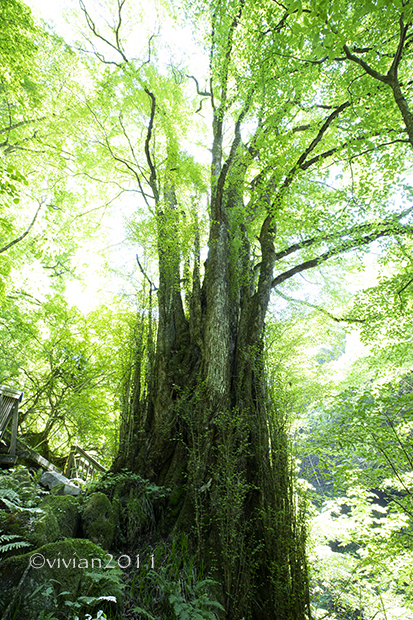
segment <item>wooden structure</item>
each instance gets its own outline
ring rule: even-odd
[[[14,465],[17,460],[16,450],[17,444],[17,438],[18,418],[19,414],[18,409],[23,396],[23,392],[4,386],[0,385],[0,442],[5,438],[8,425],[11,421],[11,432],[9,436],[9,448],[7,453],[0,454],[0,465]]]
[[[65,474],[67,478],[79,478],[85,481],[92,479],[99,473],[104,473],[106,470],[95,458],[76,445],[72,445],[65,470]]]
[[[23,459],[45,470],[63,472],[58,468],[17,438],[19,404],[22,400],[23,392],[0,385],[0,466],[10,467],[16,464],[18,458]],[[65,470],[65,475],[69,478],[80,478],[84,480],[93,479],[96,474],[107,471],[94,457],[90,455],[77,445],[72,445]],[[7,428],[11,421],[11,432]]]
[[[58,473],[63,473],[60,469],[45,458],[39,454],[32,448],[19,439],[17,437],[16,444],[16,458],[28,463],[32,466],[39,467],[46,471],[54,471]],[[7,430],[5,434],[6,441],[10,439],[10,434]],[[0,463],[1,465],[1,458]]]

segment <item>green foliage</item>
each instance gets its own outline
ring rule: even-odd
[[[34,541],[34,533],[45,516],[45,511],[38,506],[43,496],[43,492],[37,488],[36,480],[31,476],[25,467],[13,469],[10,473],[0,473],[0,531],[0,553],[6,557],[19,553],[27,547],[32,546]]]
[[[119,406],[115,393],[119,388],[122,369],[118,363],[122,353],[123,341],[123,328],[128,325],[128,313],[119,308],[119,312],[104,307],[86,316],[74,307],[70,307],[58,294],[46,300],[41,304],[29,296],[22,295],[11,301],[0,315],[0,382],[14,387],[24,385],[24,399],[20,408],[20,422],[23,432],[37,434],[38,444],[46,443],[52,454],[58,446],[60,455],[67,456],[70,444],[79,443],[85,450],[92,449],[97,451],[101,462],[108,463],[114,454],[115,447],[117,410]],[[114,356],[114,351],[119,351],[118,356]],[[46,449],[45,458],[49,457]]]
[[[159,499],[163,499],[169,496],[170,490],[164,487],[161,487],[144,479],[139,474],[123,468],[119,473],[107,472],[96,481],[90,484],[88,490],[90,492],[102,491],[111,499],[117,494],[122,494],[126,487],[130,487],[135,489],[154,501]]]
[[[140,550],[140,565],[138,569],[131,570],[127,577],[123,609],[131,609],[136,614],[135,618],[155,618],[159,620],[212,620],[216,618],[215,613],[224,608],[216,601],[213,594],[217,583],[211,579],[205,577],[197,564],[196,556],[191,552],[188,538],[183,534],[179,534],[168,541],[160,542],[155,545]]]
[[[0,554],[7,553],[11,551],[17,551],[24,547],[29,547],[32,545],[28,541],[22,540],[18,535],[14,534],[2,534],[0,537]]]
[[[93,616],[86,610],[106,604],[106,608],[110,609],[109,603],[117,603],[116,596],[108,595],[95,595],[79,594],[73,601],[73,593],[62,590],[65,584],[61,584],[58,580],[53,578],[41,584],[32,594],[34,597],[39,591],[45,598],[45,603],[50,610],[50,601],[51,597],[55,597],[54,605],[55,609],[51,611],[42,610],[38,618],[42,620],[59,620],[60,614],[63,608],[65,616],[69,620],[106,620],[108,617],[102,609],[98,610]],[[111,591],[116,590],[121,591],[123,586],[121,582],[120,574],[114,569],[103,574],[97,571],[91,571],[85,572],[84,579],[78,584],[78,591],[93,592],[94,586],[99,582],[98,591]],[[60,590],[56,598],[55,592],[56,587]]]
[[[99,547],[84,539],[73,539],[73,538],[46,545],[37,550],[37,557],[47,558],[41,570],[30,570],[29,578],[26,577],[33,553],[10,557],[1,562],[2,580],[0,606],[4,614],[6,604],[11,607],[8,611],[12,614],[16,612],[29,618],[55,618],[68,617],[72,620],[77,616],[85,620],[90,610],[102,610],[112,618],[117,606],[121,603],[123,586],[121,570],[116,567],[104,568],[108,561],[107,554]],[[69,563],[61,566],[61,560]],[[25,581],[19,581],[24,574]],[[24,582],[24,588],[20,587]]]
[[[26,511],[33,512],[33,514],[37,512],[41,513],[42,511],[36,508],[42,496],[42,492],[36,488],[36,482],[31,476],[25,467],[14,469],[11,473],[0,473],[0,486],[1,500],[9,510],[17,512]]]
[[[108,472],[95,482],[90,484],[88,488],[88,493],[103,492],[111,499],[115,515],[116,525],[116,536],[118,544],[127,544],[129,549],[136,546],[144,534],[152,533],[157,529],[162,528],[164,509],[171,493],[170,489],[151,483],[134,472],[124,469],[118,473]]]
[[[330,496],[315,513],[312,523],[312,580],[314,613],[317,618],[329,613],[334,618],[356,618],[358,613],[385,619],[413,616],[413,599],[410,587],[412,558],[411,532],[412,528],[412,503],[410,443],[412,422],[411,374],[404,375],[401,379],[390,382],[376,373],[376,380],[347,390],[312,412],[311,439],[306,448],[320,457],[318,476],[331,478],[333,485],[329,492]],[[319,507],[321,498],[314,497]]]
[[[29,73],[33,66],[35,57],[36,47],[35,39],[34,35],[38,32],[31,15],[30,9],[24,4],[16,0],[9,0],[0,6],[0,20],[2,35],[0,42],[0,80],[3,92],[6,85],[17,83],[21,87],[26,88],[29,81]]]
[[[365,487],[381,489],[388,498],[401,504],[407,512],[411,511],[411,493],[410,472],[412,468],[408,447],[413,423],[412,416],[412,402],[411,379],[410,374],[405,376],[398,385],[393,383],[365,386],[347,391],[335,399],[330,409],[325,408],[317,422],[318,443],[327,454],[332,445],[340,454],[340,458],[332,457],[336,462],[331,464],[338,487],[348,484],[361,484]],[[396,496],[400,491],[404,497]]]
[[[399,222],[403,199],[410,205],[411,192],[404,178],[409,171],[406,124],[389,87],[349,59],[345,45],[354,50],[376,71],[387,73],[397,48],[401,15],[410,28],[411,4],[385,0],[352,2],[316,0],[286,2],[197,2],[183,9],[201,24],[196,36],[211,48],[206,79],[208,91],[200,95],[199,83],[187,77],[187,60],[164,63],[156,36],[133,59],[123,38],[120,3],[109,19],[99,14],[94,23],[108,38],[96,52],[104,64],[82,58],[36,28],[26,7],[13,0],[1,6],[1,131],[6,137],[0,175],[0,230],[2,246],[28,228],[30,208],[48,194],[39,222],[28,237],[0,259],[0,299],[4,300],[0,323],[0,382],[24,386],[21,426],[61,456],[73,440],[102,453],[108,464],[115,453],[117,413],[122,412],[121,448],[132,459],[136,417],[144,411],[153,381],[155,335],[166,287],[171,294],[164,307],[177,307],[181,287],[190,337],[197,355],[205,353],[203,320],[212,307],[207,280],[201,295],[201,251],[208,244],[214,254],[214,201],[219,183],[224,196],[222,223],[228,248],[228,280],[222,288],[231,292],[231,343],[238,347],[237,327],[244,309],[266,304],[256,285],[271,281],[272,274],[263,272],[265,248],[276,258],[277,275],[299,273],[311,266],[316,285],[324,287],[323,276],[314,271],[328,258],[335,267],[323,272],[337,280],[362,269],[362,258],[352,260],[352,273],[338,256],[358,246],[366,247],[382,229],[387,238],[376,243],[384,265],[381,283],[360,294],[348,318],[363,322],[362,336],[366,342],[375,341],[385,367],[384,348],[396,364],[410,366],[411,315],[411,244],[388,240],[411,235],[410,212]],[[196,399],[183,398],[174,410],[192,438],[189,470],[198,539],[203,539],[210,505],[216,509],[216,530],[225,567],[223,580],[227,591],[249,555],[244,543],[255,538],[242,519],[247,501],[269,478],[246,469],[253,443],[271,445],[272,489],[263,489],[261,516],[271,559],[272,581],[285,585],[302,559],[304,524],[290,480],[293,467],[285,428],[310,401],[314,409],[334,388],[326,376],[343,349],[343,332],[321,325],[326,317],[290,309],[306,297],[291,280],[278,285],[281,300],[276,325],[267,322],[267,359],[274,372],[269,382],[274,414],[260,420],[265,438],[253,435],[256,425],[240,407],[217,412],[213,451]],[[390,386],[358,388],[335,399],[331,412],[325,406],[316,426],[322,449],[341,451],[332,457],[337,488],[356,488],[361,503],[352,505],[352,516],[386,532],[385,524],[374,521],[366,493],[371,486],[391,496],[399,537],[406,544],[404,516],[413,510],[409,443],[412,429],[410,395],[396,395]],[[127,222],[129,240],[146,254],[142,278],[158,284],[159,311],[149,302],[141,305],[135,334],[130,313],[100,307],[87,317],[64,301],[65,284],[72,275],[82,240],[95,235],[94,221],[83,216],[84,210],[98,210],[130,192],[141,196]],[[152,535],[170,491],[125,472],[105,477],[95,489],[106,493],[116,508],[124,543],[135,545],[142,534]],[[192,582],[185,588],[161,574],[156,578],[171,615],[190,618],[213,617],[212,607]],[[219,160],[212,174],[194,146],[206,145],[205,101],[213,103],[213,150]],[[400,54],[399,81],[407,93],[411,70],[410,41]],[[323,299],[342,310],[349,296],[330,281]],[[22,507],[20,489],[3,489],[3,504],[16,515]],[[258,382],[265,369],[258,364],[254,371],[254,402],[264,402],[268,395]],[[270,216],[276,225],[275,247],[261,236],[262,224]],[[364,531],[354,542],[372,558],[377,550]],[[231,372],[244,363],[244,357],[259,358],[261,351],[252,347],[231,361]],[[395,550],[395,532],[389,527],[382,545]],[[351,556],[347,575],[360,570],[362,559]],[[180,510],[181,488],[173,490],[173,510]],[[185,347],[174,353],[174,365],[184,364]],[[34,287],[48,273],[53,286]],[[206,480],[207,460],[211,453],[216,461]],[[302,340],[319,353],[303,353]],[[356,599],[336,603],[355,609]],[[251,565],[251,576],[258,565],[258,549]],[[243,401],[242,384],[233,399]],[[390,585],[378,584],[379,591],[391,592]],[[177,18],[180,7],[165,8]],[[292,551],[294,527],[299,548]],[[173,383],[174,398],[179,401],[179,388]],[[119,28],[109,25],[118,14]],[[338,617],[348,612],[331,608]],[[371,558],[365,570],[375,570]]]
[[[347,490],[347,496],[325,502],[321,511],[313,520],[312,533],[314,547],[312,553],[312,578],[314,614],[317,619],[329,612],[332,618],[349,619],[363,616],[392,619],[413,617],[413,602],[410,588],[412,557],[413,551],[410,544],[400,538],[400,534],[407,526],[407,516],[378,504],[377,496],[360,487],[354,487]]]
[[[182,592],[182,584],[171,581],[166,577],[166,569],[158,572],[153,572],[150,577],[154,585],[158,587],[163,595],[168,597],[169,603],[173,609],[174,617],[177,620],[216,620],[216,616],[213,610],[220,610],[225,611],[222,605],[210,597],[206,590],[210,587],[216,585],[215,581],[208,579],[202,580],[193,586],[187,585],[184,594]],[[149,613],[140,607],[137,607],[133,610],[152,620],[154,617]]]

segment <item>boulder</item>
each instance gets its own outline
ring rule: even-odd
[[[81,493],[81,489],[75,485],[71,484],[70,480],[64,476],[64,475],[54,471],[45,471],[42,475],[39,481],[40,484],[50,490],[56,486],[61,484],[60,488],[64,491],[59,494],[64,494],[77,495]]]
[[[85,503],[81,519],[83,533],[84,537],[99,545],[104,549],[109,549],[113,541],[115,526],[115,518],[111,502],[105,494],[101,492],[97,492],[91,494]]]
[[[49,495],[40,504],[40,508],[53,514],[57,522],[59,530],[59,537],[64,538],[74,538],[77,534],[80,520],[79,507],[78,501],[71,495]]]
[[[60,483],[53,486],[49,492],[53,495],[57,495],[62,496],[66,495],[77,496],[81,493],[81,489],[78,487],[71,484]]]
[[[84,605],[80,597],[91,597],[87,610],[89,612],[94,602],[102,608],[102,602],[99,597],[120,602],[122,586],[119,568],[105,568],[111,558],[102,549],[88,540],[78,539],[68,539],[47,545],[24,555],[9,557],[0,564],[0,617],[4,617],[7,608],[9,617],[16,617],[28,620],[38,620],[39,616],[46,617],[68,617],[72,611],[79,615]]]
[[[56,517],[50,509],[44,509],[44,513],[34,521],[34,522],[27,531],[26,537],[34,546],[39,547],[56,541],[60,536],[60,531],[58,522]]]

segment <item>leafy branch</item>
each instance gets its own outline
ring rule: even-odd
[[[409,234],[413,233],[413,226],[401,225],[395,222],[394,217],[391,220],[385,221],[373,231],[374,224],[371,224],[372,232],[364,236],[360,236],[355,239],[351,239],[343,241],[317,257],[304,262],[294,267],[275,277],[272,282],[272,289],[297,274],[317,266],[333,257],[349,251],[363,247],[380,238],[401,234]],[[351,237],[356,232],[360,232],[360,226],[349,230],[346,236]],[[317,239],[309,240],[308,245],[316,244]]]
[[[25,232],[23,233],[5,246],[3,246],[0,250],[0,254],[3,253],[15,245],[20,242],[28,235],[36,221],[36,220],[41,209],[46,200],[46,198],[44,198],[39,204],[39,205],[31,222]]]

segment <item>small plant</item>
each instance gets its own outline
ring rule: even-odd
[[[148,498],[153,500],[165,498],[169,496],[171,491],[165,487],[160,487],[146,480],[137,474],[126,469],[122,469],[119,473],[106,472],[99,480],[93,482],[88,485],[88,493],[92,493],[100,491],[105,493],[111,500],[116,492],[120,490],[120,487],[132,488],[140,492]]]
[[[128,576],[123,604],[123,612],[126,617],[130,612],[136,614],[135,618],[141,620],[215,620],[217,611],[224,609],[213,597],[213,588],[216,582],[204,577],[202,567],[198,568],[196,564],[197,555],[190,548],[187,536],[182,534],[175,537],[170,541],[159,542],[155,547],[141,552],[143,557],[153,557],[153,564],[155,569],[151,568],[151,563],[142,563],[139,569],[130,571]]]
[[[15,554],[32,545],[26,538],[28,532],[37,520],[43,516],[44,512],[38,505],[42,495],[36,488],[36,483],[26,468],[17,468],[10,472],[0,474],[0,525],[3,531],[0,537],[0,554]]]
[[[33,546],[28,541],[21,539],[21,537],[15,534],[5,534],[0,536],[0,554],[8,553],[11,551],[17,551],[24,547],[28,547]]]
[[[149,577],[167,599],[173,610],[175,620],[216,620],[216,616],[213,610],[224,610],[223,606],[217,601],[210,597],[207,589],[217,583],[210,579],[205,579],[193,585],[180,581],[168,580],[167,571],[165,567],[161,567],[160,572],[150,571]],[[151,620],[156,620],[151,614],[141,607],[137,607],[133,610],[138,613]]]
[[[130,546],[135,545],[142,533],[153,532],[157,524],[162,521],[163,510],[167,499],[171,495],[171,490],[165,487],[161,487],[147,481],[137,474],[123,468],[119,473],[106,472],[99,480],[88,485],[88,493],[103,492],[111,501],[117,515],[117,540],[120,545],[126,544]]]
[[[94,571],[86,572],[79,586],[78,592],[80,592],[75,600],[67,597],[73,597],[73,592],[64,590],[56,594],[56,590],[62,589],[62,584],[53,578],[44,583],[33,592],[32,596],[36,595],[40,590],[43,596],[52,604],[54,610],[48,611],[44,610],[39,617],[40,620],[57,620],[56,615],[61,616],[63,607],[64,613],[64,617],[68,620],[105,620],[107,617],[103,610],[99,609],[93,617],[86,609],[110,603],[117,603],[117,598],[114,594],[110,595],[101,595],[97,592],[108,591],[120,595],[123,585],[121,581],[121,572],[114,569],[105,573]]]

